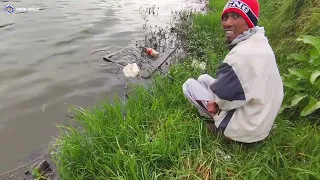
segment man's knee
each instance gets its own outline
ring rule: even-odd
[[[192,83],[193,85],[194,80],[195,82],[196,80],[192,78],[189,78],[183,85],[182,87],[183,91],[183,92],[185,95],[189,95],[190,93],[190,88]]]
[[[203,74],[199,76],[198,79],[199,82],[205,82],[211,77],[207,74]]]

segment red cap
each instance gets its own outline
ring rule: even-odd
[[[230,0],[225,6],[224,11],[223,9],[222,15],[223,15],[229,12],[235,12],[242,16],[244,19],[248,24],[250,28],[254,28],[252,27],[257,26],[260,10],[260,8],[258,0]]]

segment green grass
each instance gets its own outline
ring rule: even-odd
[[[286,69],[295,65],[294,62],[289,61],[285,58],[290,53],[305,49],[302,43],[299,43],[295,40],[302,35],[307,34],[309,35],[320,36],[320,2],[317,0],[284,0],[282,1],[278,0],[272,1],[264,0],[260,0],[261,6],[261,16],[260,25],[264,26],[266,30],[266,34],[269,38],[271,44],[277,56],[278,64],[283,73]]]
[[[53,157],[58,167],[61,179],[131,179],[252,179],[320,179],[320,142],[319,127],[307,118],[301,118],[293,112],[280,114],[270,135],[264,142],[252,145],[243,145],[227,141],[219,134],[211,134],[205,129],[206,124],[198,115],[197,111],[184,97],[182,91],[182,82],[191,77],[196,78],[201,74],[200,70],[190,66],[192,58],[208,62],[209,66],[208,73],[213,75],[217,67],[227,52],[223,37],[220,21],[221,10],[226,1],[222,0],[210,1],[211,12],[206,15],[195,15],[193,25],[185,27],[183,34],[187,42],[187,48],[191,55],[185,59],[183,63],[176,65],[170,69],[170,74],[175,80],[158,75],[154,77],[152,85],[144,86],[132,85],[133,90],[126,103],[115,97],[113,101],[108,101],[88,110],[75,108],[77,126],[68,125],[61,127],[61,135],[57,140],[56,146],[57,150]],[[290,64],[283,59],[287,54],[305,48],[293,40],[302,33],[319,35],[319,31],[315,28],[319,23],[312,26],[312,21],[305,22],[299,29],[295,28],[302,19],[313,19],[317,15],[309,14],[301,15],[301,11],[316,11],[319,6],[315,1],[306,1],[306,5],[293,11],[288,7],[295,7],[295,1],[289,0],[284,1],[280,0],[271,1],[261,0],[262,9],[261,26],[265,25],[270,42],[275,50],[280,69],[285,69]],[[284,27],[290,28],[294,30],[291,36],[282,33]],[[274,16],[275,11],[284,16],[280,25],[280,19]],[[294,15],[297,21],[291,22],[292,19],[285,19],[289,14]],[[283,42],[292,42],[285,47]],[[316,5],[311,9],[310,2]],[[276,10],[272,9],[277,3]]]

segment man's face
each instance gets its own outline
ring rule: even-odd
[[[245,20],[239,14],[234,12],[229,12],[231,13],[227,13],[222,16],[222,25],[226,33],[226,40],[229,45],[237,36],[250,29],[249,28],[249,27]]]

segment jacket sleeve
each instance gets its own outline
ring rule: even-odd
[[[218,104],[219,108],[224,111],[229,111],[243,106],[247,104],[251,99],[247,97],[245,92],[243,86],[242,82],[239,80],[239,76],[237,74],[234,70],[232,66],[227,63],[223,63],[219,68],[218,72],[217,73],[216,81],[209,87],[213,93],[213,97],[214,101]]]

